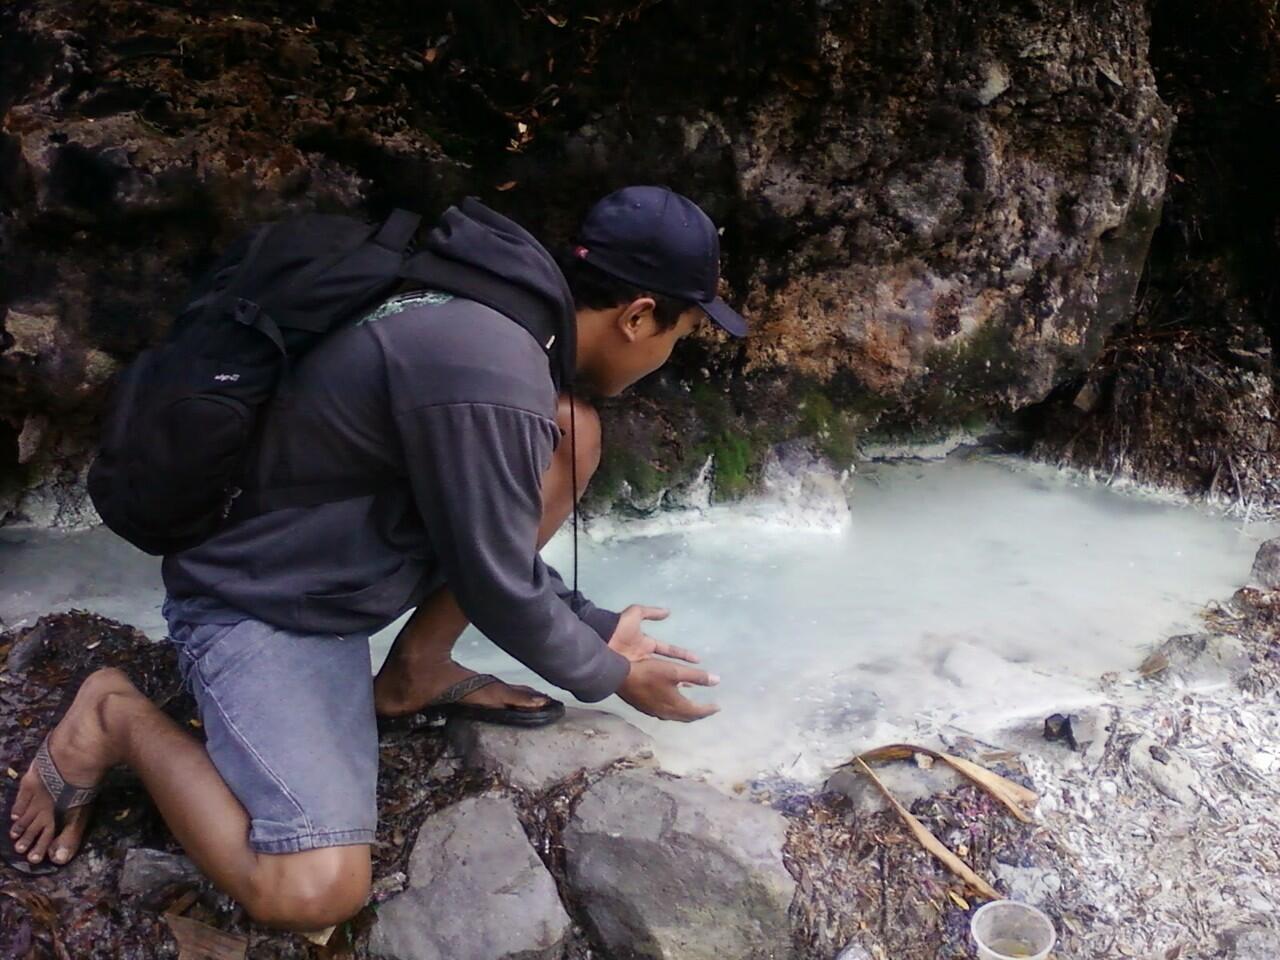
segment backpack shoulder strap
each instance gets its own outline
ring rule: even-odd
[[[402,253],[417,231],[421,221],[421,216],[396,207],[391,213],[373,238],[374,242],[393,252]]]

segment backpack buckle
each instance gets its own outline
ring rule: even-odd
[[[237,299],[232,312],[233,318],[238,322],[246,326],[252,327],[256,326],[258,317],[261,312],[261,306],[251,301],[243,299]]]

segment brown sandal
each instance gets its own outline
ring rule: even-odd
[[[55,816],[89,804],[98,796],[99,785],[81,786],[67,782],[58,769],[49,750],[49,735],[45,736],[39,747],[34,760],[34,766],[40,779],[54,801]],[[13,822],[9,816],[18,794],[18,788],[16,784],[12,788],[9,801],[5,806],[3,833],[0,837],[0,857],[9,867],[23,873],[34,876],[48,875],[61,869],[65,864],[56,864],[47,859],[39,864],[32,864],[23,853],[17,851],[9,834],[9,825]]]
[[[498,677],[488,674],[476,674],[462,680],[448,688],[419,711],[404,717],[378,717],[379,731],[384,733],[421,727],[423,718],[437,717],[465,719],[502,725],[532,728],[548,725],[562,718],[566,709],[562,702],[548,697],[546,703],[537,707],[487,707],[461,703],[462,699],[480,689],[501,681]]]

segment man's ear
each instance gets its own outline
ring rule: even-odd
[[[646,314],[651,316],[656,306],[655,300],[650,297],[640,297],[630,303],[619,312],[616,322],[619,330],[627,340],[633,342],[640,337],[645,327],[644,318]]]

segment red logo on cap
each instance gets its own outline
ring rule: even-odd
[[[588,248],[581,246],[577,246],[574,250],[574,255],[580,259],[584,259],[588,254]]]

